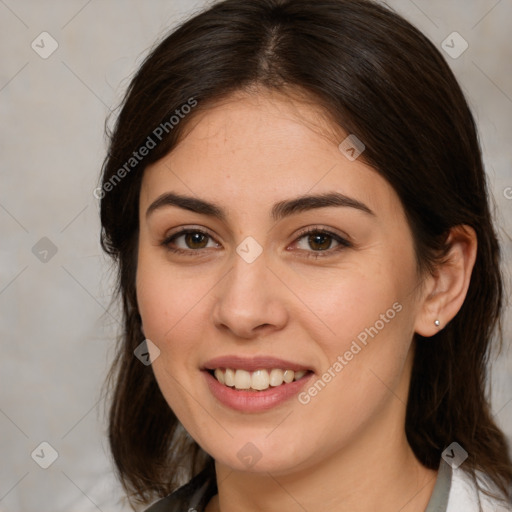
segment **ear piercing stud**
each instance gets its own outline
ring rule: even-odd
[[[434,322],[435,326],[438,327],[440,326],[440,322],[437,318]]]

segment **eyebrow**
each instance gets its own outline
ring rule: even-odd
[[[375,213],[370,208],[360,201],[340,193],[333,192],[317,195],[306,195],[291,199],[278,202],[273,205],[271,212],[271,216],[274,221],[277,221],[294,214],[320,208],[329,207],[347,207],[356,209],[375,217]],[[196,213],[213,217],[222,221],[226,221],[226,213],[219,205],[195,197],[182,195],[172,192],[167,192],[158,197],[148,208],[146,212],[146,217],[148,217],[157,210],[169,206],[175,206]]]

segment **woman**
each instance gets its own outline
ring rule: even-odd
[[[103,171],[101,211],[103,248],[117,261],[125,325],[110,379],[113,388],[109,438],[118,473],[134,504],[151,505],[149,512],[196,510],[231,512],[236,510],[437,511],[510,510],[512,466],[505,437],[493,421],[485,394],[486,363],[502,304],[499,249],[488,206],[487,190],[474,121],[454,76],[436,48],[410,24],[380,4],[357,0],[226,0],[185,22],[153,50],[131,83],[118,118]]]

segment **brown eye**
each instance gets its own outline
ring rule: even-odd
[[[200,230],[194,229],[184,229],[174,234],[162,241],[162,246],[173,252],[180,253],[193,253],[198,252],[202,249],[205,249],[213,247],[218,247],[218,244],[213,240],[212,236]]]
[[[206,247],[208,240],[209,236],[199,232],[189,232],[183,235],[182,235],[188,248],[194,249],[198,249]]]
[[[295,244],[303,253],[304,251],[306,257],[311,257],[315,258],[333,255],[341,250],[353,246],[349,241],[334,233],[322,229],[316,228],[304,231],[296,240]]]
[[[313,249],[322,251],[330,248],[333,238],[326,234],[322,233],[313,234],[308,236],[308,242],[309,246]]]

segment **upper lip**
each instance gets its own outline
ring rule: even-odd
[[[240,369],[248,371],[254,371],[262,369],[271,369],[276,368],[286,370],[300,371],[301,370],[310,371],[311,368],[295,362],[269,356],[244,357],[233,355],[227,355],[214,358],[209,360],[203,365],[203,369],[210,370],[214,370],[218,368]]]

